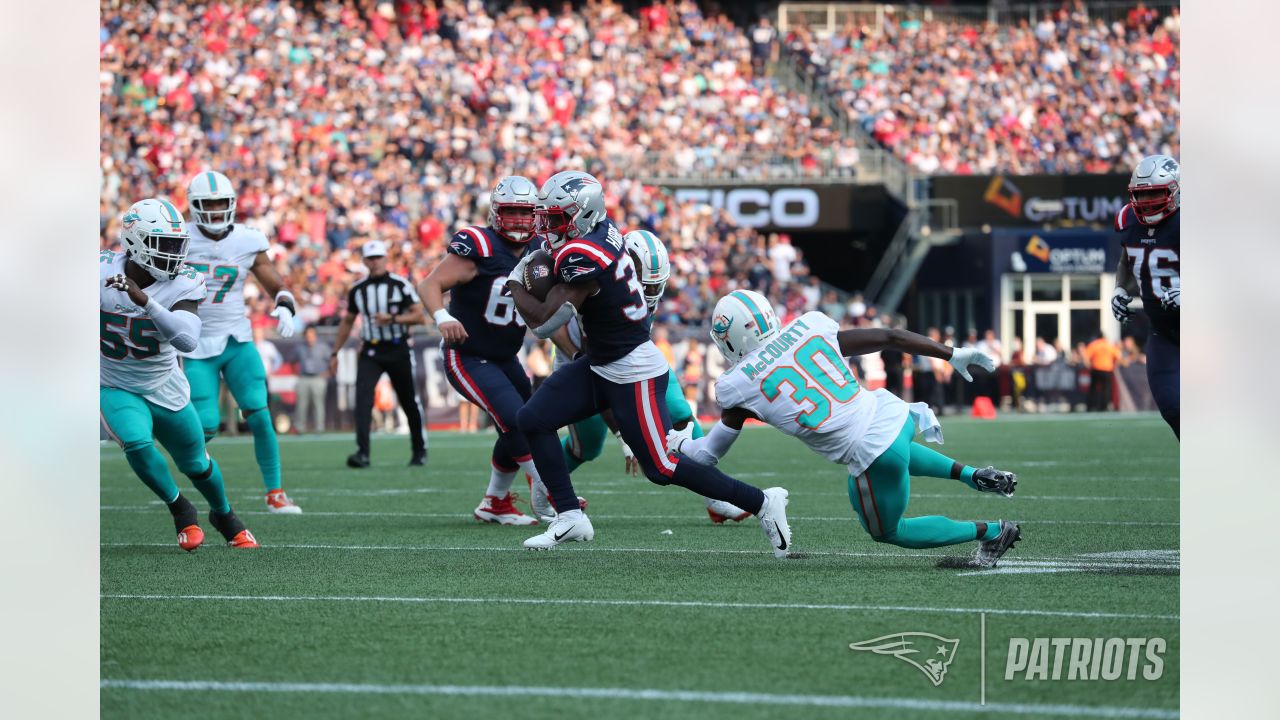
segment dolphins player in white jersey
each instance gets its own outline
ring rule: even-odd
[[[179,547],[190,552],[202,544],[204,537],[194,505],[179,492],[166,462],[153,443],[156,439],[167,449],[178,467],[210,504],[210,520],[233,548],[258,548],[258,542],[231,510],[218,464],[207,454],[199,418],[190,401],[190,387],[178,366],[176,350],[194,350],[202,325],[196,309],[207,293],[203,277],[184,263],[189,237],[182,215],[165,199],[147,199],[134,204],[123,217],[120,241],[125,253],[100,252],[100,411],[108,433],[123,448],[128,462],[140,479],[164,502],[173,516]]]
[[[268,241],[259,230],[235,222],[236,193],[229,179],[221,173],[206,170],[195,176],[188,187],[188,203],[194,224],[187,264],[204,274],[210,291],[198,311],[204,326],[197,348],[185,354],[183,367],[191,385],[193,402],[200,416],[206,441],[212,440],[220,426],[219,404],[220,380],[224,379],[253,435],[255,456],[265,486],[267,509],[273,513],[295,514],[303,512],[281,488],[281,466],[277,438],[268,407],[267,374],[254,343],[244,300],[244,279],[252,272],[260,285],[277,303],[271,315],[277,319],[277,332],[286,339],[294,334],[295,300],[267,255]]]
[[[801,440],[821,456],[848,467],[848,492],[863,528],[877,541],[908,548],[929,548],[977,541],[974,565],[991,568],[1020,538],[1020,525],[1006,520],[963,522],[940,516],[904,518],[912,475],[955,479],[978,491],[1013,495],[1018,480],[1012,472],[963,465],[913,440],[918,429],[928,441],[942,443],[941,425],[925,403],[907,404],[887,390],[865,391],[852,375],[844,358],[889,349],[948,360],[963,378],[971,380],[967,367],[974,365],[993,371],[993,362],[977,350],[944,346],[917,334],[897,329],[857,329],[840,331],[837,323],[821,312],[809,312],[782,328],[768,301],[756,292],[738,290],[720,299],[714,310],[711,337],[730,365],[716,382],[717,399],[725,411],[706,438],[695,440],[668,434],[668,447],[703,463],[718,463],[736,439],[746,418],[755,418]]]

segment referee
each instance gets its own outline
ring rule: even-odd
[[[370,432],[376,385],[384,372],[389,376],[400,406],[407,416],[412,442],[411,466],[425,466],[427,454],[422,408],[416,394],[410,326],[425,323],[425,317],[419,297],[410,281],[386,271],[386,243],[372,239],[362,246],[363,260],[369,275],[353,286],[349,293],[346,313],[340,324],[330,362],[330,373],[336,372],[337,354],[349,337],[357,317],[361,318],[361,344],[357,368],[355,412],[357,451],[346,459],[351,468],[367,468],[370,464]]]

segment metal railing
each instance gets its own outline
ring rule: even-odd
[[[806,159],[778,153],[730,152],[697,154],[676,151],[648,152],[633,158],[613,158],[606,161],[609,170],[623,172],[645,184],[659,184],[675,182],[701,182],[723,184],[749,184],[765,182],[773,184],[878,184],[896,176],[900,162],[888,151],[881,149],[860,149],[856,163],[846,164],[835,150],[824,150]]]

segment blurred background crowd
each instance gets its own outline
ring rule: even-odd
[[[803,93],[786,88],[768,68],[790,56],[889,150],[926,173],[1111,171],[1154,151],[1178,155],[1179,23],[1178,12],[1161,16],[1140,4],[1123,20],[1091,19],[1078,2],[1067,2],[1034,25],[904,19],[819,34],[794,26],[784,36],[766,19],[739,25],[709,2],[666,0],[643,4],[598,0],[570,3],[487,3],[476,0],[357,0],[141,3],[104,1],[100,36],[101,246],[116,248],[121,211],[138,198],[160,195],[186,210],[185,185],[202,168],[226,173],[239,189],[238,220],[261,229],[271,241],[270,255],[300,301],[299,326],[336,325],[345,309],[346,288],[363,274],[358,248],[372,238],[388,242],[390,270],[419,282],[441,257],[449,235],[465,225],[485,222],[489,189],[502,174],[525,174],[538,183],[558,169],[583,168],[604,180],[611,213],[624,229],[651,228],[670,246],[674,274],[660,311],[659,332],[683,347],[687,333],[699,337],[716,297],[743,286],[766,293],[784,319],[818,308],[851,326],[885,322],[862,298],[824,284],[786,234],[736,227],[726,212],[695,203],[677,204],[665,190],[633,180],[639,167],[716,168],[748,177],[780,155],[805,167],[847,171],[859,164],[859,151]],[[255,324],[266,330],[271,302],[250,282],[249,301]],[[712,371],[701,347],[693,351],[695,381]],[[1014,361],[1034,365],[1043,354],[1029,349]]]

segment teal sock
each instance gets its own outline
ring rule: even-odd
[[[264,485],[269,492],[281,488],[281,465],[277,438],[268,409],[263,409],[247,414],[246,419],[254,438],[254,450],[257,463],[261,471]]]
[[[223,478],[220,468],[214,460],[209,457],[210,466],[203,476],[189,476],[193,484],[209,504],[211,509],[220,514],[224,514],[230,511],[230,505],[225,490]]]
[[[976,490],[977,486],[973,479],[976,468],[962,464],[922,444],[913,442],[910,447],[909,472],[911,476],[918,476],[944,478],[959,480]]]
[[[999,534],[1000,528],[1000,520],[995,520],[985,522],[986,530],[978,539],[984,541],[993,540]]]
[[[917,549],[930,548],[973,542],[978,538],[978,523],[954,520],[941,516],[924,516],[901,519],[894,533],[876,539],[901,547]],[[998,533],[998,524],[988,524],[987,534],[991,536],[993,527]],[[984,535],[983,539],[990,539]]]
[[[167,463],[153,444],[148,444],[142,447],[126,451],[126,457],[131,467],[138,476],[161,500],[167,504],[173,503],[179,495],[179,491],[171,474]]]
[[[565,459],[569,472],[572,473],[585,462],[579,459],[570,451],[571,439],[569,436],[565,436],[561,442]]]

